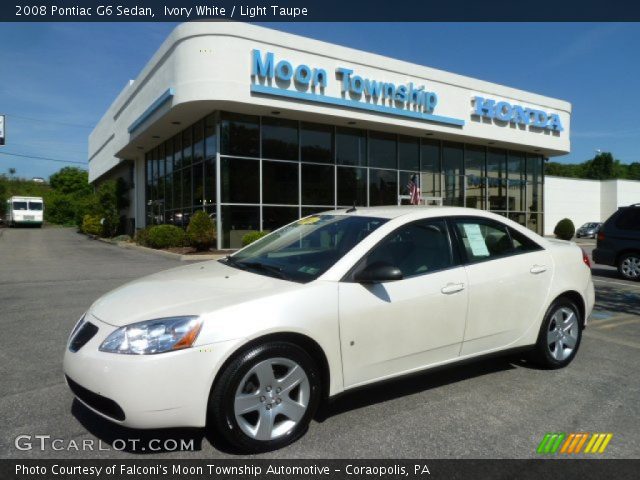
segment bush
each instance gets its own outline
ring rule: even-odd
[[[101,222],[101,217],[94,215],[90,215],[88,214],[84,216],[81,227],[81,232],[92,235],[102,236],[104,231],[103,226]]]
[[[146,241],[147,245],[156,249],[160,249],[184,246],[186,239],[186,232],[180,228],[173,225],[166,225],[158,225],[150,227],[148,230]]]
[[[133,240],[139,245],[146,246],[148,246],[148,234],[150,226],[145,228],[136,230]]]
[[[563,218],[565,219],[560,220],[554,229],[554,233],[557,238],[565,240],[571,240],[575,233],[575,227],[572,221],[567,218]]]
[[[216,233],[214,224],[206,211],[197,211],[191,218],[187,230],[187,236],[190,244],[195,247],[199,251],[203,251],[207,250],[214,245],[216,238]]]
[[[242,243],[243,247],[248,245],[254,242],[267,235],[268,233],[269,232],[261,231],[252,231],[245,234],[242,238]]]

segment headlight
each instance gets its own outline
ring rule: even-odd
[[[182,317],[173,317],[156,319],[128,325],[120,328],[108,336],[98,349],[104,352],[130,354],[156,354],[191,347],[198,335],[202,323],[200,318],[195,316],[186,316]]]

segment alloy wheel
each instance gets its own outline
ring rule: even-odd
[[[234,398],[234,413],[236,421],[244,433],[255,440],[266,441],[276,439],[290,432],[303,418],[308,408],[311,394],[310,382],[304,369],[296,362],[287,358],[272,358],[260,362],[253,366],[245,375],[239,384]]]
[[[628,256],[624,257],[620,265],[620,269],[622,274],[626,277],[632,279],[636,279],[640,278],[640,257],[633,255]]]
[[[558,361],[563,361],[569,357],[576,347],[580,328],[576,313],[571,309],[567,307],[560,307],[554,313],[549,324],[547,335],[547,346],[552,357]]]

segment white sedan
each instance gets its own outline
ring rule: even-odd
[[[243,452],[267,451],[289,444],[304,434],[320,402],[344,391],[390,378],[501,351],[526,348],[532,360],[546,368],[560,368],[570,363],[579,349],[582,331],[595,302],[588,256],[574,243],[546,239],[503,217],[479,210],[462,208],[380,207],[332,211],[303,218],[274,232],[225,259],[181,267],[136,280],[109,293],[95,302],[72,330],[63,362],[68,386],[84,405],[113,422],[136,428],[209,427]]]

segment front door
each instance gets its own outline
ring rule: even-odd
[[[389,263],[402,269],[404,280],[374,284],[362,284],[352,281],[341,282],[339,288],[340,331],[345,386],[349,387],[411,371],[456,358],[459,354],[464,332],[467,308],[466,272],[453,253],[446,222],[440,219],[411,222],[399,228],[384,239],[361,260],[355,271],[377,262]]]

